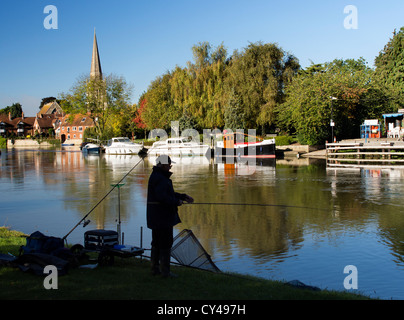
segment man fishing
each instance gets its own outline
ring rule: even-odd
[[[181,206],[183,202],[193,203],[194,199],[186,194],[182,194],[175,192],[170,178],[172,174],[170,171],[173,162],[168,155],[161,155],[156,159],[156,163],[150,176],[148,184],[147,207],[147,227],[152,230],[151,255],[151,267],[153,275],[162,274],[163,277],[176,277],[170,271],[171,248],[173,243],[173,227],[181,221],[178,214],[178,206]]]

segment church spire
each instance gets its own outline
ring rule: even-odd
[[[96,37],[95,28],[94,30],[94,38],[93,45],[92,58],[91,65],[90,78],[93,79],[102,79],[102,73],[100,59],[98,49],[97,41]]]

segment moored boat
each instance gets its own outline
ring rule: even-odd
[[[100,154],[101,152],[101,146],[93,143],[85,143],[81,148],[81,149],[83,153],[92,154]]]
[[[227,157],[250,158],[275,158],[276,145],[275,144],[275,139],[269,139],[265,140],[257,141],[258,137],[254,137],[253,141],[245,141],[244,137],[249,135],[242,133],[235,133],[223,134],[223,141],[218,141],[215,147],[214,152],[214,157]]]
[[[139,144],[132,142],[129,138],[125,137],[115,137],[111,139],[110,139],[106,145],[104,145],[105,153],[108,154],[138,154],[143,148],[143,144]]]
[[[205,156],[210,148],[209,145],[202,144],[192,141],[185,137],[179,137],[177,138],[169,138],[165,140],[153,143],[152,147],[148,150],[148,154],[153,155],[158,155],[165,154],[169,155],[190,156]]]

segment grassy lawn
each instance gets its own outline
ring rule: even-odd
[[[214,273],[192,269],[184,267],[173,266],[172,271],[177,274],[178,278],[165,279],[150,274],[148,259],[132,258],[116,258],[113,266],[98,267],[94,269],[71,268],[66,275],[58,277],[58,290],[46,290],[43,285],[44,277],[22,272],[18,268],[6,267],[0,267],[0,299],[4,300],[39,299],[43,300],[54,299],[91,299],[126,300],[130,299],[139,300],[280,300],[278,299],[289,300],[369,299],[365,297],[344,292],[326,291],[313,291],[294,288],[282,282],[266,280],[260,278],[224,273]],[[18,255],[19,246],[25,244],[25,238],[22,234],[3,227],[0,231],[0,253],[11,253]]]

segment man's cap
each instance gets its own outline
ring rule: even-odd
[[[161,164],[168,164],[175,163],[175,162],[171,160],[171,158],[167,155],[159,155],[161,156],[157,157],[156,161],[156,165]]]

